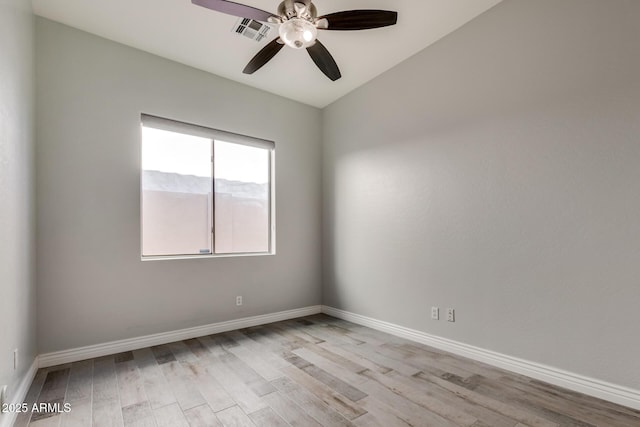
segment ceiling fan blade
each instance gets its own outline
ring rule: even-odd
[[[212,10],[239,17],[253,19],[258,21],[267,22],[270,17],[275,17],[274,14],[266,11],[242,4],[224,0],[191,0],[193,4],[195,4]]]
[[[317,39],[315,44],[306,49],[314,62],[318,67],[327,77],[333,81],[335,81],[341,78],[341,73],[335,61],[329,51]]]
[[[394,25],[397,23],[397,12],[393,11],[377,10],[351,10],[349,11],[343,11],[330,14],[319,17],[318,20],[326,19],[327,26],[318,26],[319,29],[338,30],[358,30],[371,29]]]
[[[251,60],[246,66],[243,71],[244,74],[252,74],[266,64],[270,60],[282,49],[284,45],[278,37],[269,43],[254,56]]]

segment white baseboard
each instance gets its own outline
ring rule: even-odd
[[[527,376],[578,392],[635,409],[640,410],[640,391],[563,370],[549,366],[510,356],[466,344],[432,335],[419,331],[346,311],[327,306],[322,306],[322,312],[331,316],[375,329],[458,355]]]
[[[162,344],[224,332],[281,321],[321,313],[321,306],[317,305],[269,314],[249,317],[168,332],[127,339],[83,347],[39,355],[39,368],[48,367],[134,350]]]
[[[22,379],[17,389],[13,394],[13,398],[7,403],[18,405],[25,401],[26,396],[38,370],[38,357],[36,357],[28,370]],[[19,413],[17,412],[10,412],[8,413],[0,413],[0,427],[11,427],[15,422]]]

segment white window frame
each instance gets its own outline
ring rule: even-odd
[[[274,255],[276,251],[275,190],[275,142],[268,140],[239,134],[164,118],[142,113],[141,118],[141,127],[147,127],[194,136],[215,140],[267,149],[269,154],[269,211],[268,250],[264,252],[257,252],[215,253],[215,226],[212,226],[212,253],[200,254],[152,255],[143,255],[142,250],[143,234],[142,167],[140,167],[141,174],[140,183],[140,253],[142,261],[192,259]],[[215,224],[215,197],[212,197],[212,224]],[[212,192],[215,178],[215,171],[212,173]],[[213,166],[215,151],[211,160]],[[142,157],[142,144],[140,144],[141,150]]]

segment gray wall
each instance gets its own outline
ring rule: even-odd
[[[31,14],[30,3],[23,0],[0,0],[0,386],[9,385],[9,398],[13,398],[17,386],[34,360],[36,352],[36,336],[34,231],[35,227],[34,215],[33,120],[34,103],[33,99],[33,18]],[[18,371],[13,370],[13,349],[19,349]],[[0,413],[0,425],[3,417]]]
[[[37,87],[37,149],[38,337],[41,354],[54,351],[318,304],[321,300],[321,111],[39,18],[36,23]],[[142,112],[276,141],[277,256],[268,256],[140,262],[140,116]],[[244,305],[237,309],[234,296],[244,295]]]
[[[639,389],[640,385],[638,326],[640,322],[640,100],[640,2],[633,0],[507,0],[441,41],[328,107],[324,112],[324,304],[495,351]],[[455,307],[457,322],[429,321],[429,306]]]

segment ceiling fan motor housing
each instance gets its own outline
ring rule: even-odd
[[[277,13],[284,21],[296,17],[306,19],[313,23],[317,15],[317,10],[314,4],[309,0],[283,0],[278,7]]]

